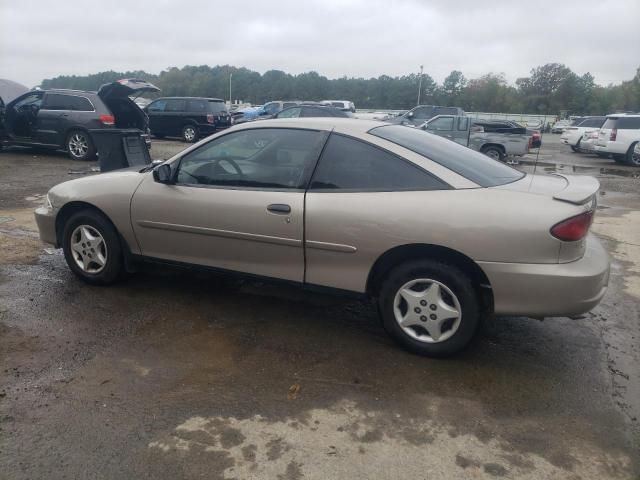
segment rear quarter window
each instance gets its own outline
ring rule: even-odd
[[[398,125],[388,125],[371,129],[368,133],[384,139],[401,146],[437,163],[462,176],[482,187],[489,187],[501,185],[513,182],[523,177],[524,173],[518,171],[502,163],[454,142],[421,130]]]
[[[226,110],[226,106],[224,102],[218,101],[208,101],[208,111],[212,113],[218,113],[225,112]]]
[[[617,129],[640,129],[640,117],[620,117],[617,122]]]

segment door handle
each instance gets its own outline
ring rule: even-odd
[[[291,208],[289,205],[285,204],[272,204],[267,207],[267,211],[272,212],[270,213],[284,214],[288,214],[291,212]]]

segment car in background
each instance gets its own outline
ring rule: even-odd
[[[597,116],[595,117],[591,117],[583,118],[578,124],[564,128],[560,138],[561,142],[570,147],[575,153],[581,150],[581,142],[584,135],[587,131],[598,130],[602,127],[607,117],[602,116]]]
[[[555,122],[551,128],[551,133],[562,133],[564,129],[565,128],[570,126],[572,121],[568,120],[560,120],[556,122]]]
[[[537,317],[579,315],[595,307],[605,294],[609,277],[609,257],[595,236],[588,234],[594,217],[599,182],[588,176],[526,174],[452,142],[418,129],[372,121],[337,118],[299,118],[247,123],[213,135],[161,164],[85,177],[58,184],[48,192],[46,204],[34,212],[42,241],[61,247],[70,270],[85,283],[101,285],[114,284],[125,270],[147,262],[217,270],[367,296],[375,300],[385,330],[404,347],[419,354],[437,356],[450,355],[466,347],[484,319],[492,314]]]
[[[302,105],[287,108],[279,112],[270,118],[287,118],[310,117],[326,117],[349,118],[353,118],[353,114],[349,111],[344,111],[340,109],[328,106],[317,104],[300,104]]]
[[[640,166],[637,162],[634,156],[634,149],[637,143],[640,142],[640,114],[613,114],[608,116],[601,128],[596,146],[596,153],[601,156],[607,155],[611,155],[616,162],[629,164],[635,166]]]
[[[580,139],[580,147],[579,151],[582,153],[588,153],[586,154],[596,153],[595,149],[599,135],[599,130],[595,129],[591,130],[584,131],[581,141]]]
[[[139,79],[124,79],[101,86],[97,92],[59,89],[35,90],[25,93],[6,105],[3,122],[4,130],[3,145],[33,146],[66,150],[73,160],[89,160],[95,156],[96,150],[90,131],[94,129],[111,128],[132,128],[141,130],[148,141],[148,117],[128,96],[145,92],[159,92],[158,88],[150,83]]]
[[[356,110],[354,103],[350,101],[342,100],[324,100],[319,103],[326,105],[334,107],[344,111],[349,111],[355,114]]]
[[[239,124],[260,119],[271,118],[279,112],[287,108],[299,105],[304,102],[297,100],[292,100],[290,101],[272,101],[264,104],[264,105],[256,107],[244,109],[241,116],[234,116],[234,124]]]
[[[224,100],[217,98],[195,97],[165,97],[154,100],[145,109],[148,115],[151,134],[157,138],[170,137],[181,137],[185,142],[192,143],[203,137],[210,135],[221,129],[228,128],[232,123],[232,117],[228,111]]]
[[[451,107],[428,105],[420,105],[399,116],[386,120],[392,124],[397,124],[409,126],[420,126],[426,121],[438,115],[456,115],[458,116],[465,115],[464,111],[458,107]]]

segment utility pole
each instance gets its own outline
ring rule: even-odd
[[[230,73],[229,76],[229,100],[230,98],[229,108],[233,107],[232,106],[232,73]]]
[[[417,100],[417,105],[420,105],[421,95],[421,89],[423,74],[423,65],[420,65],[420,71],[419,84]]]

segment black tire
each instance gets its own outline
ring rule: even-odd
[[[579,139],[575,146],[570,146],[571,150],[574,152],[579,153],[580,151],[580,147],[581,139]]]
[[[67,220],[64,226],[62,244],[66,262],[73,273],[86,283],[94,285],[108,285],[117,281],[123,271],[123,257],[119,237],[111,222],[103,215],[97,211],[88,209],[74,214]],[[103,268],[96,272],[86,271],[81,268],[76,261],[76,255],[80,255],[80,252],[74,252],[71,245],[79,238],[72,238],[79,234],[75,230],[84,225],[93,233],[98,232],[102,237],[104,242],[106,255],[102,255],[105,260]],[[96,259],[98,252],[91,249],[94,247],[100,249],[98,245],[87,242],[85,253]],[[90,271],[90,265],[98,265],[93,263],[88,266]],[[83,249],[86,244],[82,243]]]
[[[72,160],[83,161],[91,160],[95,157],[96,151],[89,133],[81,130],[72,130],[68,135],[65,144],[66,151]],[[79,145],[85,146],[83,148]]]
[[[630,146],[625,157],[625,163],[628,165],[633,166],[640,167],[640,155],[635,155],[634,157],[634,149],[636,145],[639,142],[635,142],[630,145]]]
[[[456,267],[432,260],[420,260],[402,264],[392,270],[383,283],[378,300],[378,308],[384,328],[390,336],[406,349],[417,354],[434,357],[439,357],[451,355],[460,351],[466,347],[474,336],[480,321],[480,307],[479,296],[469,277]],[[461,313],[459,324],[454,333],[443,341],[431,343],[414,338],[401,327],[395,317],[394,306],[396,295],[401,288],[409,282],[418,279],[428,279],[437,281],[451,291],[457,297]],[[428,304],[424,308],[424,312],[416,312],[430,315],[434,312]],[[421,315],[420,320],[426,322],[422,317],[427,315]]]
[[[182,140],[188,143],[192,143],[196,142],[199,136],[198,128],[194,125],[190,124],[186,124],[182,129]]]
[[[500,161],[504,161],[505,156],[502,150],[498,147],[493,146],[489,146],[482,149],[482,153],[490,157]]]

